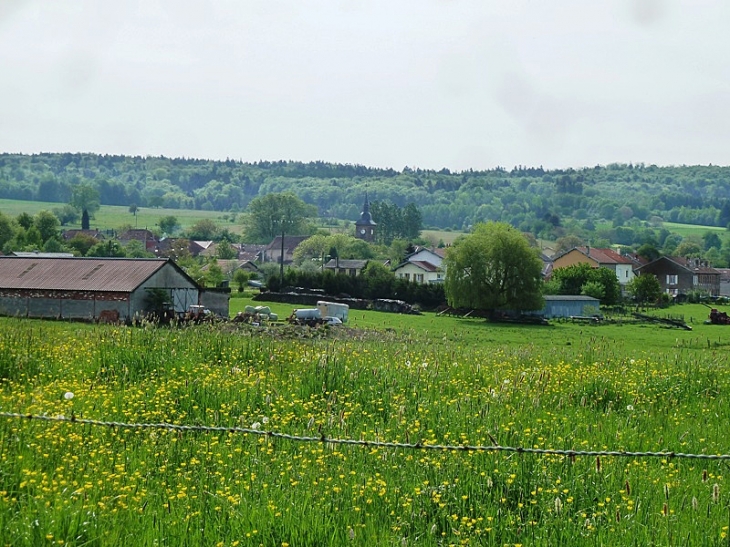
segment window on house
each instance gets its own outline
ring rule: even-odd
[[[423,283],[424,279],[424,275],[422,274],[414,274],[415,279],[414,279],[416,282]]]
[[[409,280],[410,280],[410,274],[408,273],[404,273],[403,275],[404,279]]]
[[[676,275],[668,275],[670,274],[666,275],[666,284],[669,285],[677,285],[678,281],[678,276]]]

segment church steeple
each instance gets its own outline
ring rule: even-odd
[[[373,221],[370,211],[370,205],[366,191],[363,208],[359,220],[355,223],[356,227],[356,232],[355,236],[360,239],[370,242],[375,241],[375,228],[378,224]]]

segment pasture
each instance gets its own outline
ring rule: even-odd
[[[129,212],[129,207],[122,206],[102,205],[92,218],[90,224],[91,229],[106,230],[116,230],[125,225],[153,231],[158,230],[158,223],[161,218],[168,216],[175,216],[183,230],[189,228],[197,222],[204,219],[213,220],[220,228],[225,228],[234,233],[241,233],[241,223],[237,221],[231,222],[231,218],[238,217],[235,213],[181,209],[153,208],[139,207],[136,216]],[[63,203],[0,199],[0,212],[10,216],[15,217],[24,212],[33,215],[43,210],[51,211],[56,208],[64,207]],[[78,222],[64,227],[65,229],[80,228],[80,217]]]
[[[730,506],[727,489],[727,460],[700,458],[730,453],[726,430],[730,415],[727,349],[730,327],[702,325],[706,310],[696,307],[697,327],[690,332],[645,325],[576,325],[560,322],[548,327],[491,325],[483,321],[426,315],[411,317],[353,311],[346,329],[259,328],[230,324],[174,328],[134,328],[12,319],[0,319],[0,411],[51,417],[62,416],[127,424],[160,423],[246,430],[216,431],[132,427],[0,417],[0,528],[4,545],[496,545],[727,545]],[[640,456],[584,455],[583,451],[632,451]],[[570,451],[562,454],[525,453],[504,447]],[[651,452],[685,453],[701,457],[652,456]]]
[[[667,222],[663,222],[662,227],[673,233],[679,234],[683,237],[691,236],[700,237],[704,236],[706,233],[711,232],[721,235],[727,232],[726,228],[714,226],[706,226]]]

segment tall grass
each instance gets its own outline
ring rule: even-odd
[[[299,338],[294,331],[202,326],[183,329],[144,329],[1,320],[0,350],[5,368],[18,370],[2,379],[0,410],[25,413],[75,416],[107,420],[251,427],[299,435],[436,444],[474,444],[586,450],[672,451],[703,454],[728,453],[728,362],[716,349],[622,345],[599,330],[563,327],[539,332],[558,332],[574,341],[550,346],[526,329],[521,343],[501,344],[500,330],[482,331],[480,345],[466,339],[435,338],[414,328],[386,335],[372,330],[349,339],[346,335]],[[0,530],[7,545],[71,544],[200,545],[725,545],[729,515],[724,462],[682,459],[540,456],[514,453],[413,450],[296,442],[253,435],[108,428],[1,418],[0,423]],[[39,364],[32,372],[20,367],[31,361]]]

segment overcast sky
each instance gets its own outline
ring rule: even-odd
[[[663,165],[730,164],[730,3],[726,0],[256,0],[0,0],[0,152],[89,152],[244,160],[317,160],[401,169],[405,166],[457,170],[516,166],[579,167],[623,161]]]

